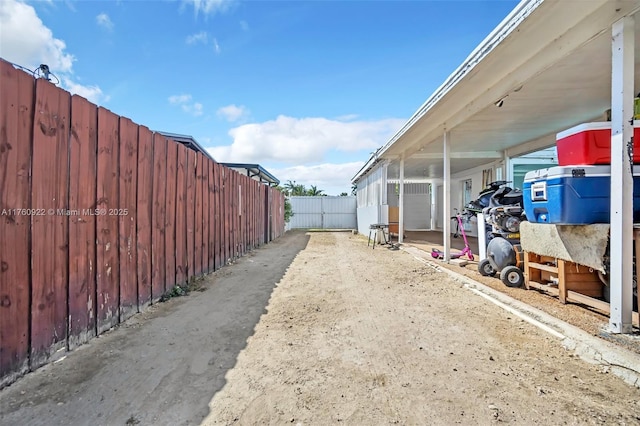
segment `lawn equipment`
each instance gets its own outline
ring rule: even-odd
[[[491,198],[500,188],[505,186],[509,182],[504,180],[490,182],[480,193],[477,199],[471,201],[465,206],[465,210],[471,215],[476,215],[483,212],[486,207],[489,207]],[[492,226],[490,223],[485,222],[485,242],[488,244],[490,240],[494,237]],[[455,233],[453,237],[456,237]]]
[[[520,245],[520,223],[526,219],[522,205],[522,190],[502,186],[491,196],[489,206],[483,210],[487,223],[490,224],[492,237],[487,246],[487,258],[479,262],[478,269],[482,276],[494,276],[499,272],[501,281],[509,287],[521,287],[524,283],[524,275],[522,269],[524,265],[523,252]]]
[[[456,211],[456,215],[451,219],[455,218],[457,222],[457,228],[456,232],[458,232],[462,235],[464,240],[465,246],[463,250],[457,253],[451,253],[451,259],[457,259],[467,255],[468,260],[474,261],[474,256],[468,242],[464,229],[462,221],[462,216],[457,209],[453,209]],[[431,254],[433,258],[438,259],[444,259],[444,252],[436,248],[432,248]]]

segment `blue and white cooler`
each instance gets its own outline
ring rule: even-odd
[[[528,172],[525,176],[523,187],[523,200],[526,217],[529,222],[570,225],[582,225],[600,223],[610,223],[610,165],[575,165],[573,166],[560,166]],[[635,223],[640,222],[640,166],[634,166],[633,174],[634,178],[633,205]]]

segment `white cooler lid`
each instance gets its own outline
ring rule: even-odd
[[[611,129],[611,122],[592,122],[590,123],[584,123],[563,131],[556,134],[556,141],[563,139],[582,132],[589,131],[598,130]],[[634,129],[640,127],[640,121],[634,121]]]
[[[587,177],[610,176],[611,165],[569,165],[567,166],[559,166],[531,171],[526,173],[524,178],[524,182],[531,182],[539,180],[544,180],[552,178],[571,177],[579,177],[583,176]],[[633,165],[633,176],[640,176],[640,165]]]

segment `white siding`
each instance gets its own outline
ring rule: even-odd
[[[360,180],[357,184],[357,207],[376,206],[386,204],[387,195],[386,186],[386,178],[387,168],[385,164],[372,172]]]
[[[423,230],[430,229],[431,223],[431,201],[429,197],[429,189],[430,183],[405,183],[404,188],[404,222],[405,230]],[[387,190],[389,206],[395,207],[399,206],[398,183],[387,183]]]

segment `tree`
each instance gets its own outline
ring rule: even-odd
[[[357,188],[357,184],[352,184],[351,195],[356,195],[358,187]]]
[[[296,182],[294,181],[289,180],[285,183],[284,187],[284,191],[283,192],[287,195],[293,195],[294,190],[296,187]]]
[[[324,195],[323,192],[324,192],[323,190],[319,190],[316,185],[311,185],[310,189],[307,191],[307,195],[312,196],[319,196]]]
[[[345,192],[342,192],[340,195],[342,197],[347,196],[349,195]]]
[[[295,184],[291,194],[291,195],[296,196],[303,196],[307,195],[307,191],[305,186],[301,184],[297,184],[296,186]]]

